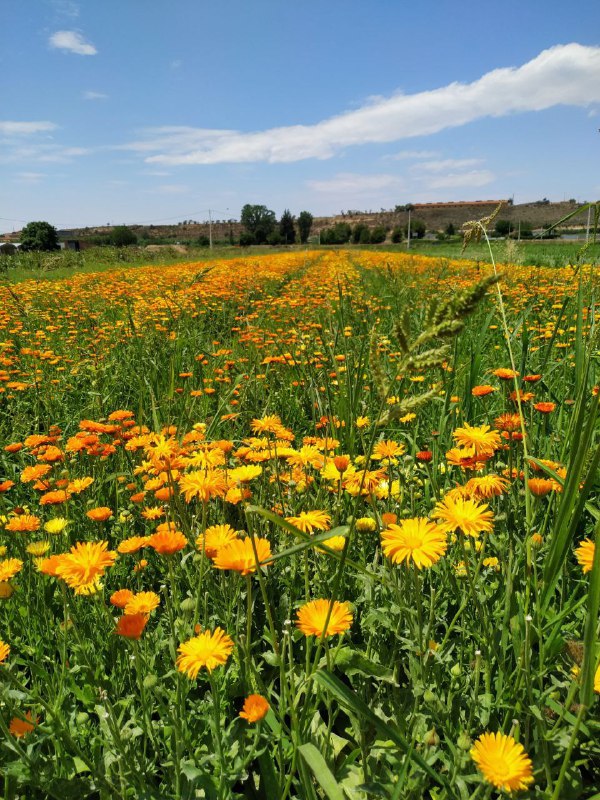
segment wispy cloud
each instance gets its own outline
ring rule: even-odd
[[[408,95],[398,94],[388,98],[377,98],[360,108],[330,118],[313,125],[296,125],[251,132],[168,126],[148,129],[143,139],[121,146],[143,155],[148,162],[173,165],[260,162],[276,163],[297,161],[310,158],[328,159],[347,146],[398,141],[412,137],[429,135],[485,117],[498,117],[512,113],[538,111],[560,105],[588,106],[600,100],[600,47],[589,47],[574,43],[550,48],[522,66],[496,69],[469,84],[453,83],[438,89]]]
[[[339,193],[344,192],[366,194],[376,194],[383,189],[402,186],[404,182],[402,178],[389,174],[373,174],[339,173],[329,180],[310,180],[305,183],[311,190],[323,193]]]
[[[84,91],[82,97],[86,100],[103,100],[108,99],[109,95],[105,93],[101,92],[93,91]]]
[[[10,137],[28,135],[47,132],[55,130],[58,126],[54,123],[47,121],[0,121],[0,135],[4,135]]]
[[[73,19],[78,17],[80,12],[78,4],[70,0],[52,0],[51,3],[57,15]]]
[[[408,160],[431,159],[439,157],[440,153],[436,151],[418,150],[404,150],[397,153],[384,156],[384,160],[390,160],[399,161]]]
[[[39,143],[15,144],[13,140],[3,151],[0,155],[0,163],[22,163],[26,164],[43,163],[68,163],[79,157],[91,154],[92,150],[88,148],[78,147],[67,147],[52,143]]]
[[[462,170],[478,166],[483,163],[483,159],[475,158],[466,158],[464,159],[444,159],[422,162],[413,166],[410,170],[414,173],[424,172],[427,173],[442,173],[451,170]]]
[[[445,175],[440,175],[426,181],[425,184],[427,189],[447,189],[476,188],[485,186],[493,182],[496,178],[495,174],[489,170],[469,170],[471,171],[457,173],[451,172]]]
[[[45,173],[29,172],[21,172],[16,174],[16,178],[17,182],[22,183],[30,183],[28,184],[38,183],[46,177]]]
[[[56,32],[50,36],[49,43],[52,48],[74,53],[80,55],[84,55],[89,56],[96,55],[98,51],[94,45],[86,41],[79,32],[71,30],[62,30]]]

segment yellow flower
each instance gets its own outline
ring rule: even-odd
[[[432,516],[437,519],[440,527],[447,532],[453,532],[459,529],[466,535],[476,537],[482,532],[488,532],[493,530],[493,514],[487,504],[480,504],[473,500],[467,500],[457,497],[446,496],[443,500],[437,503]]]
[[[576,558],[581,566],[584,574],[591,571],[593,564],[595,549],[595,543],[589,539],[585,539],[575,551]]]
[[[308,602],[297,611],[297,627],[307,636],[313,635],[326,637],[343,633],[349,629],[353,619],[348,602],[331,601],[326,599],[319,599]]]
[[[65,518],[59,517],[48,520],[44,525],[44,530],[48,533],[52,535],[57,535],[63,532],[67,526],[68,522]]]
[[[217,569],[238,571],[244,576],[256,572],[256,560],[252,542],[250,538],[236,540],[218,549],[213,561],[214,565]],[[270,542],[263,538],[254,538],[254,544],[259,565],[270,558],[271,552]]]
[[[153,592],[140,592],[133,595],[125,605],[124,612],[128,616],[140,614],[148,615],[158,607],[160,603],[160,599],[158,595]]]
[[[261,475],[263,471],[262,467],[255,465],[244,465],[246,466],[241,466],[229,471],[228,477],[232,483],[246,483]]]
[[[483,733],[471,749],[470,754],[486,781],[490,783],[499,789],[509,792],[526,789],[533,782],[532,763],[522,745],[516,742],[514,738],[501,733]]]
[[[209,469],[204,471],[194,471],[182,476],[179,480],[179,485],[187,503],[196,498],[203,502],[207,502],[214,497],[222,497],[226,494],[227,486],[224,474],[220,470]]]
[[[335,536],[326,540],[323,545],[331,550],[338,552],[341,552],[345,546],[346,538],[345,536]],[[318,549],[327,552],[323,548],[319,547]]]
[[[404,561],[408,564],[412,561],[418,569],[425,567],[430,567],[438,561],[445,552],[448,546],[446,533],[442,528],[426,518],[412,518],[401,520],[399,524],[391,524],[381,534],[382,549],[385,555],[391,559],[393,563],[399,564]]]
[[[328,530],[331,522],[331,517],[326,511],[314,510],[306,512],[302,511],[298,516],[287,517],[287,521],[305,533],[312,533],[316,530],[323,531]]]
[[[497,431],[492,430],[488,425],[473,427],[466,423],[464,427],[455,429],[453,437],[460,447],[471,449],[471,455],[491,455],[500,447],[501,443],[500,436]]]
[[[221,548],[233,542],[239,538],[237,533],[229,524],[221,524],[208,527],[196,540],[196,546],[198,550],[204,549],[206,554],[209,558],[213,558]]]
[[[1,640],[0,641],[0,662],[1,662],[5,661],[8,656],[10,652],[10,646]]]
[[[26,546],[26,551],[31,555],[38,557],[44,556],[48,552],[50,545],[48,541],[41,541],[37,542],[31,543]]]
[[[374,532],[377,528],[377,524],[375,520],[370,517],[363,517],[356,520],[356,530],[360,532]]]
[[[14,558],[0,561],[0,582],[8,581],[21,571],[23,564],[21,560]]]
[[[77,594],[87,594],[96,591],[99,587],[99,580],[104,573],[106,568],[112,565],[117,557],[117,552],[107,550],[109,544],[105,541],[98,542],[80,542],[71,547],[70,552],[57,557],[58,561],[55,571],[57,577],[62,578],[71,588],[75,589]]]
[[[175,663],[179,671],[187,674],[190,679],[195,679],[200,669],[205,668],[209,673],[217,667],[225,664],[234,646],[233,640],[218,626],[213,632],[207,630],[181,644],[178,649],[179,655]]]
[[[465,487],[465,491],[470,495],[477,499],[487,499],[494,496],[501,496],[510,484],[508,480],[498,475],[492,473],[487,475],[473,478],[468,481]]]

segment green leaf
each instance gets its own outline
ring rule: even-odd
[[[314,745],[310,743],[306,743],[298,748],[300,753],[329,800],[345,800],[343,791],[338,784],[335,778],[331,772],[324,758]]]
[[[371,708],[337,678],[331,674],[322,670],[315,673],[314,678],[321,686],[335,696],[341,705],[372,725],[386,738],[394,742],[396,746],[406,754],[410,752],[410,758],[437,784],[445,788],[448,793],[448,798],[454,798],[455,795],[446,778],[434,770],[417,752],[411,751],[412,747],[403,735],[394,727],[385,722],[374,713]]]

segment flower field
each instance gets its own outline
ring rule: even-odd
[[[597,547],[600,513],[599,280],[593,268],[498,266],[499,282],[490,264],[379,252],[297,252],[209,262],[123,269],[0,286],[0,772],[5,798],[329,800],[470,800],[507,796],[551,800],[600,798],[600,554]]]

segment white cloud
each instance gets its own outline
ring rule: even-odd
[[[330,180],[310,180],[305,183],[312,190],[323,193],[335,193],[342,192],[368,194],[375,194],[384,189],[403,186],[403,180],[397,176],[386,174],[373,174],[339,173]]]
[[[466,168],[478,166],[483,163],[483,159],[473,158],[465,159],[445,159],[423,162],[415,165],[411,168],[411,172],[440,173],[449,170],[462,170]]]
[[[169,164],[213,164],[231,162],[292,162],[310,158],[327,159],[347,146],[398,141],[412,137],[429,135],[485,117],[498,117],[512,113],[538,111],[560,105],[588,106],[600,100],[600,47],[589,47],[573,43],[549,48],[522,66],[495,69],[470,84],[452,83],[444,87],[411,95],[398,94],[384,99],[376,99],[360,108],[330,118],[313,125],[295,125],[245,133],[233,130],[216,130],[188,127],[162,127],[149,129],[142,140],[130,143],[121,147],[146,155],[147,162]]]
[[[30,172],[22,172],[17,174],[17,178],[18,182],[25,183],[38,183],[47,176],[44,173]]]
[[[67,163],[71,161],[75,158],[91,154],[93,150],[81,147],[65,147],[57,144],[49,143],[33,143],[31,144],[21,144],[17,146],[9,146],[0,156],[0,163],[16,163],[20,162],[35,163]]]
[[[52,0],[52,5],[56,13],[60,16],[71,18],[77,18],[80,12],[77,4],[71,0]]]
[[[81,34],[75,31],[63,30],[56,32],[50,36],[49,43],[52,48],[63,50],[81,55],[96,55],[98,51],[95,46],[85,40]]]
[[[387,160],[409,160],[430,159],[439,157],[440,154],[436,151],[416,150],[404,150],[394,154],[383,156]]]
[[[55,130],[58,126],[52,122],[44,121],[27,122],[19,121],[0,121],[0,134],[8,136],[28,135]]]
[[[92,91],[84,91],[82,97],[86,100],[101,100],[108,99],[108,94],[100,92]]]
[[[494,173],[489,170],[472,170],[462,173],[450,173],[438,176],[426,181],[426,187],[430,189],[436,189],[449,188],[449,189],[470,187],[475,188],[484,186],[493,182],[496,177]]]

